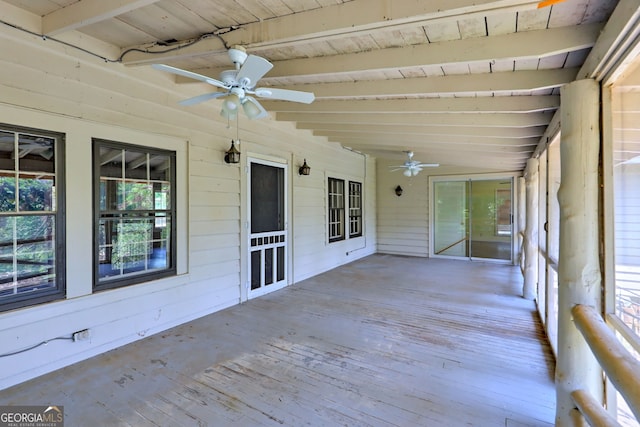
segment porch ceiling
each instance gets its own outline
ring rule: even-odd
[[[609,0],[567,0],[539,9],[539,0],[436,0],[432,1],[396,0],[125,0],[109,2],[101,0],[0,0],[0,7],[16,7],[40,17],[41,34],[58,37],[73,30],[119,49],[123,64],[134,67],[162,63],[217,78],[222,70],[231,68],[226,48],[238,45],[274,63],[274,67],[258,85],[315,92],[316,101],[309,105],[280,101],[262,102],[276,120],[296,122],[298,127],[360,151],[382,158],[404,160],[403,150],[412,150],[419,161],[455,166],[481,166],[498,170],[522,170],[559,105],[559,87],[573,80],[617,2]],[[204,85],[191,80],[177,77],[177,83]]]

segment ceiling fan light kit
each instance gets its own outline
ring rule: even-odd
[[[232,120],[236,118],[240,105],[249,119],[258,119],[269,115],[255,97],[276,100],[296,102],[308,104],[314,101],[315,97],[313,93],[300,91],[272,88],[255,88],[257,82],[274,66],[271,62],[259,56],[247,54],[245,49],[238,45],[228,51],[229,58],[235,64],[235,69],[223,71],[220,76],[220,80],[209,77],[163,64],[153,64],[152,68],[200,81],[224,90],[204,94],[181,101],[181,105],[188,106],[193,105],[216,98],[224,98],[221,113],[224,118]]]

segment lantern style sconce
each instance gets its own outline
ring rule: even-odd
[[[299,170],[299,174],[302,175],[310,175],[310,168],[306,162],[306,159],[304,159],[304,162],[302,166],[300,166]]]
[[[227,163],[235,164],[239,163],[240,159],[240,154],[241,154],[236,148],[234,144],[234,141],[232,139],[231,143],[231,147],[225,152],[224,161]]]
[[[402,195],[403,194],[403,190],[399,184],[395,189],[395,193],[398,197]]]

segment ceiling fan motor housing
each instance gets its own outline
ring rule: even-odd
[[[243,65],[247,58],[246,49],[240,46],[235,46],[228,50],[228,54],[231,61],[235,64],[238,69],[242,65]]]

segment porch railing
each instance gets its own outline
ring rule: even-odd
[[[640,420],[640,393],[638,393],[638,384],[640,384],[640,363],[620,342],[612,331],[606,324],[601,316],[593,307],[582,305],[575,305],[572,310],[575,325],[586,341],[595,357],[610,381],[627,403],[636,418]],[[575,416],[584,418],[590,426],[600,427],[621,426],[614,417],[603,408],[602,404],[585,390],[575,390],[571,395],[579,411]]]

